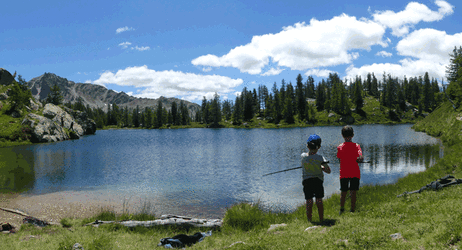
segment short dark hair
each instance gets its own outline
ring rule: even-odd
[[[343,127],[341,132],[343,137],[350,137],[354,136],[354,132],[353,128],[349,125],[347,125]]]

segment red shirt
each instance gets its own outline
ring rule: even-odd
[[[337,147],[337,156],[340,160],[340,179],[345,178],[360,178],[360,171],[359,166],[357,162],[357,157],[362,156],[362,151],[360,145],[352,142],[344,142]]]

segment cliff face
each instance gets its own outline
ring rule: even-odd
[[[107,104],[116,104],[120,107],[127,107],[130,109],[134,109],[138,105],[140,109],[144,109],[145,107],[156,108],[159,99],[162,101],[162,105],[168,110],[170,109],[173,102],[177,102],[178,106],[181,100],[176,98],[168,98],[162,97],[158,99],[138,98],[130,96],[123,92],[116,92],[99,85],[82,83],[76,83],[51,73],[46,73],[38,77],[32,79],[27,83],[34,97],[38,100],[42,100],[46,98],[55,84],[60,88],[64,102],[69,102],[73,103],[77,101],[79,97],[82,98],[84,105],[88,105],[93,108],[101,108],[105,111],[107,111]],[[193,116],[200,110],[200,105],[186,101],[182,102],[187,106],[191,116]]]

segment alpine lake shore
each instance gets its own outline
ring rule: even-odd
[[[118,214],[109,208],[102,208],[98,214],[89,218],[63,218],[58,225],[39,227],[29,224],[24,224],[13,233],[0,235],[1,246],[5,249],[73,249],[74,244],[78,243],[85,249],[154,249],[161,239],[179,234],[191,235],[197,232],[212,230],[212,235],[200,242],[190,246],[186,249],[460,249],[462,236],[462,203],[460,199],[462,192],[462,185],[455,185],[443,188],[437,191],[427,190],[420,193],[397,196],[407,191],[417,190],[431,182],[449,174],[462,179],[462,131],[462,106],[455,111],[450,103],[446,102],[425,117],[413,118],[412,112],[405,113],[400,122],[390,121],[387,110],[381,110],[375,99],[367,98],[363,116],[353,112],[354,124],[390,123],[415,123],[413,128],[442,140],[444,148],[444,157],[422,172],[407,175],[393,184],[361,187],[357,194],[356,213],[345,212],[339,216],[340,195],[336,194],[324,199],[324,219],[328,225],[320,225],[316,206],[313,206],[313,222],[307,222],[304,203],[296,211],[289,213],[263,211],[258,204],[237,203],[228,209],[223,219],[223,226],[216,228],[201,228],[178,226],[161,226],[128,228],[119,224],[104,224],[97,227],[85,225],[96,220],[109,221],[138,220],[154,220],[158,216],[142,211],[128,211]],[[318,122],[313,126],[344,125],[339,116],[330,118],[328,112],[319,112],[316,118]],[[279,126],[255,118],[252,122],[237,127],[244,128],[259,128],[298,127],[302,124],[287,125],[283,123]],[[19,121],[1,116],[0,126],[13,125]],[[30,143],[28,142],[9,142],[4,140],[0,143],[1,147]],[[201,124],[194,124],[187,127],[205,127]],[[236,127],[225,122],[222,127]],[[349,208],[351,200],[347,199],[345,207]]]

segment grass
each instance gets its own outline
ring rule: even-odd
[[[462,195],[462,185],[451,186],[437,191],[426,191],[397,198],[402,192],[415,190],[447,174],[451,174],[458,178],[462,178],[461,162],[462,140],[461,134],[462,122],[457,119],[462,112],[445,104],[425,119],[415,125],[415,129],[427,132],[432,135],[439,135],[445,146],[444,158],[438,160],[434,166],[428,166],[427,170],[419,173],[410,174],[393,184],[378,186],[363,186],[358,192],[357,212],[339,215],[340,198],[338,193],[324,200],[324,217],[334,225],[305,229],[318,225],[317,208],[313,208],[313,224],[307,221],[304,206],[300,206],[296,211],[289,213],[282,213],[263,211],[258,204],[250,204],[244,203],[236,204],[228,209],[223,219],[224,225],[203,241],[192,246],[187,249],[224,249],[234,245],[229,249],[420,249],[460,249],[462,245],[462,203],[459,199]],[[128,202],[124,202],[123,213],[119,215],[107,207],[94,217],[85,219],[73,219],[69,218],[61,220],[61,226],[49,226],[41,229],[28,225],[23,225],[17,234],[0,235],[1,246],[6,249],[71,249],[75,243],[79,243],[86,249],[154,249],[161,238],[182,234],[192,234],[210,229],[188,228],[174,226],[145,228],[140,227],[128,228],[118,225],[82,226],[94,220],[121,220],[125,219],[150,220],[156,218],[150,211],[150,204],[146,201],[137,215],[128,213]],[[268,231],[270,224],[287,224],[272,231]],[[390,235],[401,234],[401,238],[393,239]],[[346,208],[350,205],[347,199]]]

